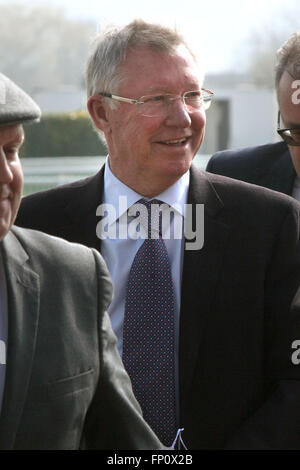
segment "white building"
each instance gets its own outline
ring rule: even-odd
[[[263,144],[276,141],[280,139],[276,131],[278,108],[274,91],[269,89],[259,89],[249,86],[242,86],[238,88],[214,88],[215,97],[211,106],[207,113],[207,124],[205,141],[201,152],[211,154],[218,150],[229,148],[237,149],[238,148]]]

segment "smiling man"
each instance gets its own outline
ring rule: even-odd
[[[300,282],[299,207],[292,199],[267,190],[197,170],[192,163],[203,139],[207,109],[213,93],[203,88],[203,76],[196,58],[182,37],[175,31],[157,24],[135,21],[123,27],[111,29],[96,38],[87,66],[88,109],[97,132],[107,142],[108,154],[106,164],[92,177],[23,198],[18,222],[101,250],[114,283],[114,295],[109,312],[120,352],[145,418],[165,445],[170,445],[181,430],[184,443],[189,449],[211,449],[300,448],[298,427],[300,412],[300,369],[291,362],[292,346],[299,336],[298,317],[289,310]],[[176,217],[180,217],[185,227],[189,213],[194,231],[203,221],[198,216],[204,204],[204,247],[188,248],[188,237],[172,235]],[[104,236],[97,228],[99,221],[111,208],[115,209],[107,218],[109,227],[120,228],[124,216],[132,225],[134,215],[138,215],[137,231],[129,236]],[[174,215],[170,220],[170,231],[164,229],[163,208],[167,206]],[[119,233],[113,229],[105,233]]]
[[[95,124],[104,132],[109,150],[109,167],[116,177],[137,192],[148,197],[156,196],[173,184],[190,168],[191,163],[201,144],[204,135],[205,119],[205,107],[189,106],[189,113],[181,98],[186,93],[186,103],[196,103],[200,92],[200,81],[199,71],[191,54],[186,47],[180,46],[170,55],[140,46],[128,54],[126,62],[121,68],[121,73],[126,78],[118,88],[118,94],[129,97],[134,96],[140,97],[141,104],[121,103],[122,113],[116,113],[107,100],[102,98],[101,94],[93,93],[88,102],[88,108]],[[166,105],[160,102],[167,99],[161,93],[174,95]]]

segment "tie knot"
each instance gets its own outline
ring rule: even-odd
[[[161,236],[162,222],[162,215],[160,209],[160,205],[165,203],[157,199],[153,199],[149,201],[143,198],[136,202],[134,206],[135,206],[140,204],[146,208],[148,212],[139,209],[138,205],[137,208],[137,213],[140,217],[141,223],[148,234],[148,238],[158,238]]]
[[[147,200],[143,198],[139,200],[138,199],[137,204],[143,204],[147,209],[150,213],[152,205],[153,206],[158,206],[158,209],[160,205],[164,202],[157,199]]]

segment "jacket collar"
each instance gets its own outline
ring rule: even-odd
[[[77,243],[81,243],[85,245],[100,250],[100,241],[96,235],[96,226],[99,220],[96,215],[97,206],[102,203],[104,184],[104,170],[105,166],[103,165],[97,174],[79,182],[78,186],[74,186],[74,190],[76,187],[76,193],[70,202],[65,206],[66,226],[71,224],[71,228],[68,227],[68,233],[71,233]]]

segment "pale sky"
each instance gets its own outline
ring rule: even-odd
[[[15,0],[14,3],[18,2],[23,4],[55,6],[62,8],[69,17],[80,19],[92,19],[100,25],[126,23],[137,17],[149,20],[163,22],[177,27],[201,54],[207,72],[217,72],[232,69],[243,49],[247,52],[246,45],[247,36],[252,29],[265,27],[268,22],[277,23],[280,27],[280,20],[285,11],[292,11],[298,0],[210,0],[203,1],[199,0],[190,0],[186,2],[179,0],[54,0]],[[12,0],[0,0],[0,3],[14,2]]]

